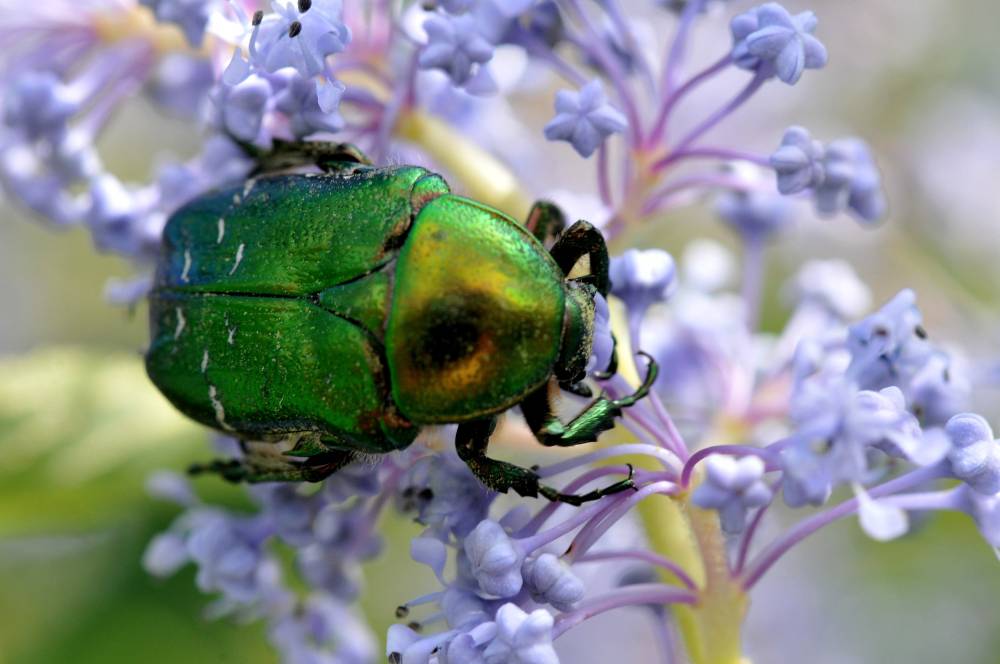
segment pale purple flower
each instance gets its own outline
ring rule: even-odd
[[[3,120],[6,125],[29,140],[34,141],[44,138],[57,142],[66,131],[68,121],[79,109],[79,101],[68,87],[53,73],[45,70],[24,72],[7,85],[3,101]]]
[[[424,24],[428,40],[419,57],[419,67],[426,69],[441,69],[447,73],[455,85],[462,86],[469,82],[478,68],[493,57],[493,45],[479,33],[477,23],[471,15],[453,16],[436,14],[429,17]]]
[[[792,209],[790,203],[783,197],[768,192],[754,192],[726,191],[718,197],[715,208],[716,214],[735,230],[746,237],[755,238],[766,238],[787,226],[792,219]]]
[[[181,534],[169,531],[156,535],[147,546],[142,559],[143,568],[149,573],[157,577],[166,577],[172,575],[191,560],[185,539]]]
[[[773,74],[789,85],[796,84],[804,70],[822,68],[827,62],[827,51],[821,42],[812,35],[817,25],[816,15],[811,12],[804,12],[793,16],[780,4],[772,2],[764,4],[734,18],[730,25],[734,40],[733,59],[738,66],[767,74]]]
[[[984,495],[994,495],[1000,492],[1000,441],[994,440],[992,429],[983,417],[968,412],[952,417],[947,423],[945,429],[954,447],[948,455],[953,473],[975,491]]]
[[[552,141],[561,140],[571,143],[576,151],[584,158],[589,157],[611,134],[623,132],[627,126],[627,121],[624,115],[608,103],[599,80],[593,79],[578,91],[562,90],[557,92],[555,106],[557,116],[544,127],[545,138]]]
[[[925,435],[912,415],[905,410],[902,395],[897,388],[890,388],[880,393],[858,390],[855,385],[841,377],[817,375],[802,382],[793,396],[790,417],[795,425],[794,442],[782,450],[783,486],[785,501],[794,508],[807,503],[818,505],[825,502],[834,486],[843,483],[865,484],[873,477],[873,456],[877,450],[889,455],[902,457],[925,466],[940,459],[947,451],[947,441],[934,434]]]
[[[197,586],[204,592],[221,592],[225,598],[240,604],[252,603],[262,591],[261,584],[266,555],[262,548],[264,539],[260,521],[232,519],[221,514],[206,515],[186,539],[189,556],[198,565]]]
[[[342,21],[342,0],[314,0],[295,3],[272,0],[271,5],[273,13],[264,15],[259,25],[254,26],[250,47],[251,61],[265,71],[274,72],[286,67],[294,67],[303,77],[311,78],[325,73],[325,60],[328,56],[344,51],[351,38],[350,30]]]
[[[784,133],[780,147],[771,155],[769,160],[777,175],[777,184],[779,192],[786,195],[793,194],[818,185],[823,181],[825,172],[823,164],[824,148],[820,142],[812,139],[807,129],[799,126],[790,126]]]
[[[691,497],[692,503],[704,509],[713,509],[718,511],[723,531],[729,534],[738,534],[745,529],[747,512],[751,509],[767,504],[771,497],[771,490],[763,480],[766,465],[759,457],[751,456],[739,458],[723,455],[712,455],[705,460],[705,479],[695,490]]]
[[[295,70],[286,68],[277,72],[269,78],[275,90],[274,107],[286,116],[292,134],[298,139],[319,132],[335,133],[344,127],[344,121],[337,110],[326,112],[320,108],[316,85],[303,77]],[[327,84],[334,109],[338,107],[345,88],[342,83],[334,81]]]
[[[898,376],[923,365],[930,350],[924,339],[925,334],[921,326],[922,316],[916,305],[916,296],[912,290],[903,289],[879,310],[849,328],[847,346],[851,356],[851,363],[846,372],[863,387],[876,389],[896,383]]]
[[[609,275],[611,283],[611,293],[625,302],[630,314],[641,318],[647,309],[654,304],[665,302],[677,288],[676,267],[671,254],[659,249],[628,249],[622,255],[613,257],[610,262]]]
[[[514,604],[510,603],[501,606],[496,615],[497,633],[496,637],[487,647],[484,654],[485,664],[558,664],[559,660],[552,646],[552,630],[554,623],[552,616],[542,608],[528,613]]]
[[[791,289],[794,299],[800,304],[806,303],[823,308],[842,320],[858,317],[869,308],[871,301],[871,292],[867,285],[862,281],[849,263],[842,260],[832,260],[812,260],[804,264],[791,283]]]
[[[463,544],[470,566],[471,571],[483,593],[495,597],[505,598],[515,595],[520,591],[523,583],[521,572],[523,554],[517,544],[498,522],[487,519],[481,522],[465,539]]]
[[[221,85],[217,88],[215,100],[217,124],[220,129],[239,140],[252,143],[267,143],[269,139],[264,123],[265,116],[273,107],[273,89],[271,83],[264,77],[252,74],[233,86]]]
[[[449,535],[464,537],[486,518],[495,493],[483,486],[457,454],[450,452],[426,456],[414,462],[401,480],[395,497],[397,508],[404,513],[412,514],[418,522],[427,526],[438,536],[447,539]]]
[[[887,206],[882,188],[881,177],[866,143],[856,137],[832,141],[827,147],[823,161],[824,178],[815,188],[816,208],[820,214],[829,215],[848,210],[864,221],[875,222],[886,214]]]
[[[552,553],[545,552],[526,559],[522,566],[524,585],[535,602],[549,604],[562,611],[570,611],[582,598],[585,591],[583,584],[570,568]]]
[[[905,534],[909,528],[909,520],[905,510],[874,499],[863,490],[859,488],[855,492],[858,503],[858,513],[860,525],[867,535],[878,541],[889,541]]]
[[[147,95],[162,108],[173,114],[185,119],[192,119],[198,116],[215,82],[215,78],[211,63],[203,59],[175,53],[164,56],[159,62],[146,86]]]
[[[140,4],[152,9],[158,21],[175,24],[181,29],[189,43],[196,48],[201,47],[204,37],[206,27],[211,13],[215,8],[216,3],[210,0],[140,0]]]
[[[90,195],[91,204],[86,216],[86,223],[90,228],[97,248],[103,251],[112,251],[130,256],[151,255],[158,248],[161,226],[154,217],[147,215],[148,209],[135,192],[129,191],[115,176],[105,173],[91,182]]]
[[[972,489],[969,485],[962,485],[959,490],[960,506],[973,517],[983,537],[992,546],[1000,552],[1000,494],[985,495]]]

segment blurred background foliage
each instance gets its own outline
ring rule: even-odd
[[[146,497],[142,483],[155,468],[179,469],[210,454],[205,433],[176,414],[146,381],[140,358],[147,337],[143,307],[131,312],[104,302],[106,281],[129,276],[133,268],[121,260],[95,254],[83,230],[55,235],[0,200],[0,546],[0,664],[71,662],[273,662],[260,628],[201,619],[207,600],[195,590],[192,570],[165,581],[151,580],[139,566],[145,543],[173,519],[177,509]],[[792,89],[772,84],[751,106],[718,132],[719,141],[768,152],[789,123],[807,124],[822,139],[856,132],[871,142],[886,178],[893,214],[879,230],[861,229],[847,219],[818,221],[807,215],[773,250],[764,327],[778,330],[784,318],[780,282],[807,258],[846,257],[884,300],[903,286],[915,287],[932,335],[968,348],[972,367],[981,369],[1000,355],[1000,229],[997,206],[1000,183],[1000,63],[995,33],[1000,11],[993,0],[930,0],[912,4],[891,0],[817,0],[785,3],[792,9],[814,9],[820,17],[819,33],[831,52],[830,65]],[[906,538],[889,544],[873,544],[850,520],[823,531],[783,561],[756,591],[747,630],[748,648],[756,662],[961,662],[990,664],[1000,661],[1000,565],[965,517],[935,516]],[[125,179],[145,179],[164,153],[186,158],[197,151],[197,133],[138,101],[119,115],[100,147],[108,165]],[[387,556],[369,567],[365,609],[377,630],[385,629],[398,602],[417,593],[422,580],[406,556],[413,525],[394,521],[385,526]],[[627,245],[659,246],[678,254],[689,238],[705,235],[726,239],[707,206],[695,206],[626,235]],[[553,148],[532,164],[519,165],[540,194],[590,181],[589,166]],[[564,662],[601,661],[620,654],[623,644],[584,635],[564,648]],[[729,43],[724,21],[716,17],[695,36],[696,57],[710,58]],[[551,90],[515,100],[527,125],[538,130],[551,111]],[[693,122],[728,91],[725,79],[687,106],[680,122]],[[212,499],[241,504],[241,490],[206,480],[198,484]],[[976,395],[995,425],[1000,424],[997,391]],[[636,630],[635,616],[616,616],[626,635]]]

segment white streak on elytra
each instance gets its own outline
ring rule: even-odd
[[[190,251],[186,249],[184,253],[184,263],[182,272],[180,276],[181,281],[185,283],[189,282],[189,272],[191,267],[192,261]]]
[[[247,180],[244,186],[242,195],[244,199],[248,196],[256,184],[257,180],[256,178],[252,178]]]
[[[232,201],[234,205],[238,205],[241,203],[241,199],[240,194],[234,194]]]
[[[204,349],[203,356],[201,364],[201,372],[204,373],[206,372],[209,360],[209,353],[208,349]]]
[[[221,216],[218,220],[218,227],[217,244],[220,244],[222,242],[225,232],[225,220]]]
[[[183,331],[186,325],[186,321],[181,307],[176,307],[175,312],[176,310],[177,320],[176,327],[174,333],[174,340],[178,339],[180,335]]]
[[[245,246],[245,243],[241,243],[238,248],[236,254],[234,263],[228,275],[233,275],[241,262],[243,258]]]
[[[225,421],[225,411],[222,402],[218,397],[217,388],[213,385],[209,385],[208,395],[215,414],[215,418],[221,428],[227,431],[234,431]]]
[[[228,329],[228,336],[227,340],[229,345],[234,345],[234,337],[237,330],[236,326]]]

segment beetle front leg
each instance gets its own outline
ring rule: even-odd
[[[496,417],[483,419],[459,424],[455,440],[456,450],[459,456],[482,483],[494,491],[505,493],[512,490],[524,497],[536,497],[540,495],[554,502],[563,502],[573,505],[580,505],[615,493],[634,488],[630,472],[628,478],[601,489],[578,495],[563,493],[554,488],[541,484],[539,476],[533,471],[511,463],[490,458],[486,454],[490,438],[496,426]]]
[[[569,274],[580,258],[588,254],[590,261],[590,275],[579,280],[591,282],[603,296],[607,296],[610,288],[609,275],[609,257],[604,237],[591,223],[581,220],[572,225],[556,242],[550,249],[550,253],[565,275]]]
[[[525,228],[530,231],[538,241],[547,246],[551,240],[559,237],[565,227],[565,216],[558,206],[548,201],[539,200],[534,203],[525,222]]]
[[[355,459],[354,453],[348,451],[334,450],[310,457],[302,462],[292,462],[279,457],[260,455],[249,453],[242,459],[214,460],[206,464],[194,464],[187,470],[190,475],[208,474],[216,474],[233,483],[247,482],[252,483],[294,481],[320,482]]]
[[[613,428],[615,418],[621,416],[622,409],[632,406],[647,394],[658,376],[658,365],[647,355],[649,363],[645,380],[634,393],[621,399],[611,400],[602,396],[592,402],[568,424],[563,424],[553,411],[547,385],[543,386],[528,396],[521,404],[521,409],[526,421],[539,442],[547,446],[571,446],[595,441],[600,432]]]

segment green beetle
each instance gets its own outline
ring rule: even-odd
[[[200,466],[235,481],[320,480],[360,455],[384,453],[409,446],[423,425],[458,423],[455,448],[477,476],[490,488],[578,504],[631,486],[629,479],[582,496],[564,494],[541,484],[535,472],[485,456],[498,414],[518,404],[538,439],[545,445],[572,445],[593,440],[625,408],[646,394],[657,372],[651,362],[646,381],[635,394],[617,401],[599,397],[566,426],[553,415],[549,397],[550,383],[589,396],[583,380],[592,345],[595,292],[608,293],[608,254],[602,235],[587,222],[576,222],[547,251],[539,239],[560,231],[563,216],[552,204],[536,203],[526,228],[491,207],[452,194],[443,178],[417,166],[372,167],[349,145],[289,143],[261,158],[263,171],[310,160],[325,172],[252,177],[242,186],[205,195],[180,208],[168,221],[150,303],[151,338],[145,366],[152,381],[178,409],[199,422],[249,442],[243,459]],[[590,258],[591,274],[569,278],[567,274],[584,255]]]

